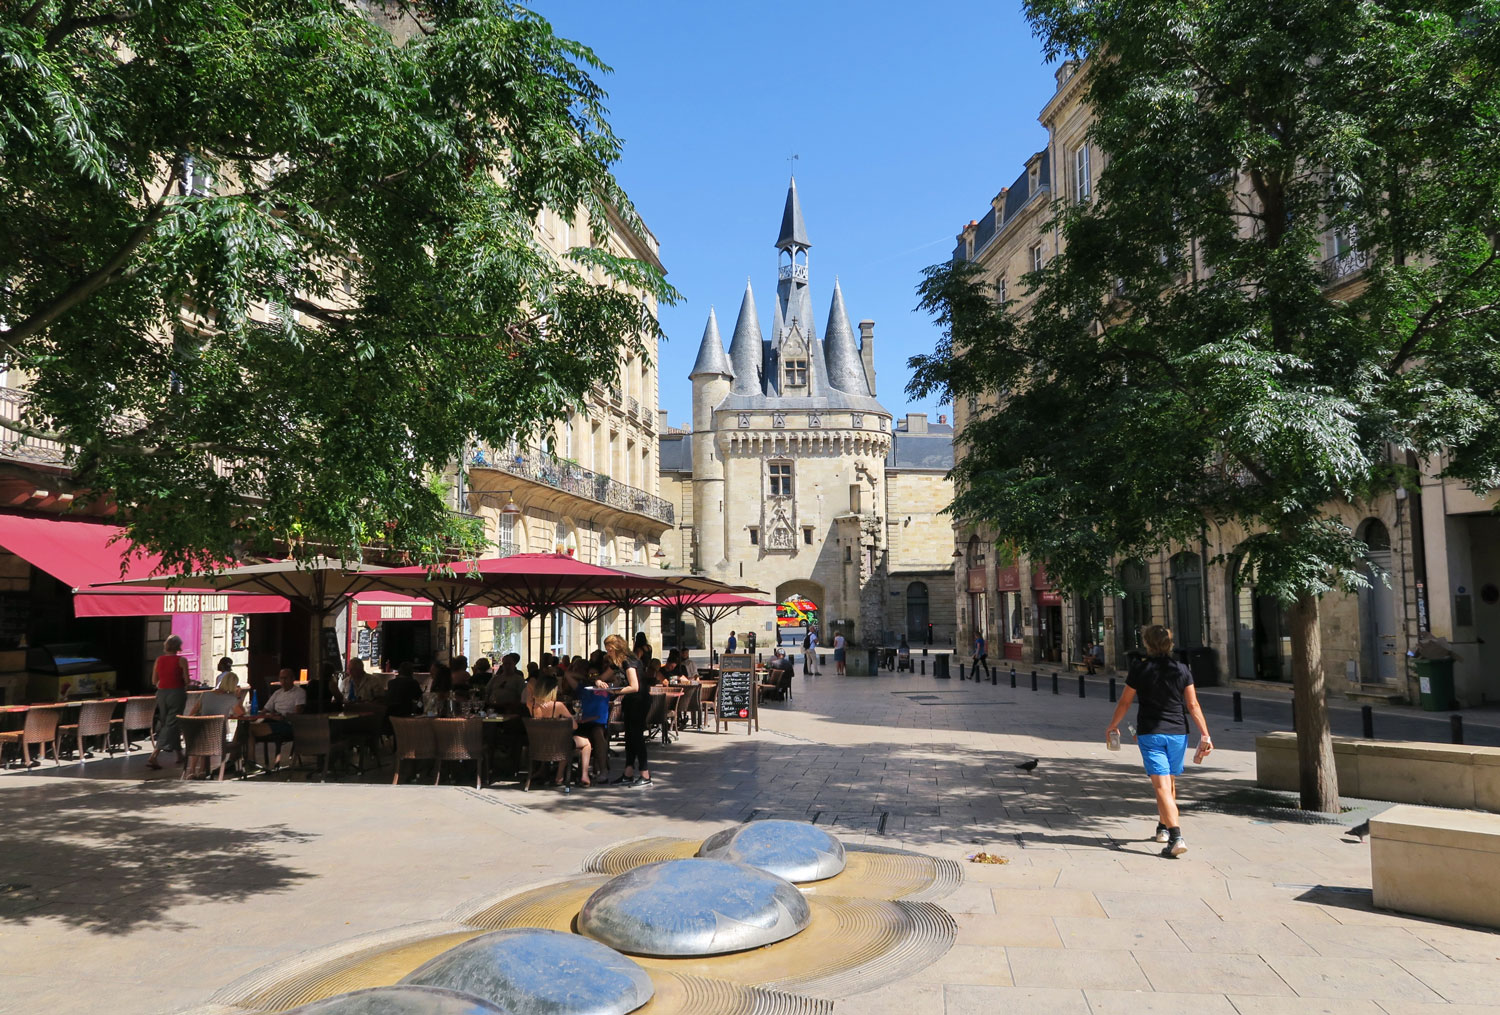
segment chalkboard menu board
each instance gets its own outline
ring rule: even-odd
[[[737,722],[747,722],[747,733],[758,727],[758,697],[753,656],[749,654],[725,654],[721,658],[716,710],[716,725],[723,726]]]

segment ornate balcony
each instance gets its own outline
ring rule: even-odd
[[[1324,260],[1320,266],[1327,285],[1337,284],[1350,277],[1364,272],[1370,267],[1372,260],[1369,250],[1351,249],[1344,253]]]
[[[36,437],[14,429],[7,424],[19,425],[24,413],[28,394],[20,389],[0,388],[0,458],[42,465],[61,466],[66,462],[67,447],[60,442]]]
[[[675,507],[666,500],[540,451],[530,451],[508,456],[491,448],[480,448],[471,453],[468,465],[472,468],[491,468],[617,509],[651,518],[668,525],[675,524]]]

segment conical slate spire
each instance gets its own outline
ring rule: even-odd
[[[762,393],[760,370],[763,356],[763,339],[756,312],[752,287],[747,279],[747,285],[730,346],[729,354],[734,380],[732,390],[734,394],[756,395]]]
[[[840,287],[836,279],[826,330],[823,339],[829,383],[836,388],[849,394],[866,395],[870,394],[859,350],[850,324]]]
[[[779,345],[783,331],[785,330],[786,324],[782,311],[780,299],[775,299],[773,303],[773,315],[772,332],[770,338],[773,345]]]
[[[801,210],[794,177],[790,181],[779,237],[776,245],[778,249],[787,249],[793,247],[809,248],[810,244]]]
[[[690,378],[702,375],[720,375],[732,378],[733,371],[729,360],[725,353],[718,326],[714,309],[711,307],[707,322],[695,363],[690,374]]]

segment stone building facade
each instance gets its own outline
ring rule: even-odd
[[[1178,645],[1202,682],[1290,682],[1290,642],[1285,612],[1276,602],[1238,584],[1234,550],[1246,534],[1234,526],[1206,522],[1201,539],[1144,561],[1120,562],[1117,577],[1125,595],[1087,599],[1054,586],[1041,563],[1011,557],[996,531],[956,523],[955,603],[962,637],[985,633],[993,660],[1078,663],[1086,642],[1102,642],[1110,665],[1124,667],[1145,623],[1165,623],[1173,628]],[[1500,659],[1483,656],[1475,642],[1487,632],[1500,639],[1500,557],[1488,505],[1427,477],[1421,490],[1384,496],[1369,503],[1334,505],[1338,517],[1369,545],[1370,589],[1358,595],[1329,594],[1322,603],[1321,630],[1325,673],[1330,691],[1373,700],[1416,700],[1418,683],[1406,655],[1425,631],[1471,645],[1471,660],[1458,666],[1459,698],[1465,705],[1500,700]],[[1091,120],[1078,63],[1069,61],[1057,71],[1057,90],[1039,115],[1048,143],[1028,159],[1020,175],[992,199],[985,213],[962,228],[953,257],[977,262],[1020,316],[1029,312],[1029,295],[1018,282],[1021,275],[1046,264],[1059,253],[1063,238],[1046,227],[1054,201],[1089,201],[1103,166],[1103,156],[1086,139]],[[1329,230],[1323,264],[1329,298],[1340,298],[1361,284],[1362,262],[1345,238]],[[994,396],[954,406],[958,431],[975,413],[1000,410]],[[1439,577],[1432,561],[1439,560],[1447,579]],[[1490,603],[1483,601],[1485,587],[1495,592]]]
[[[752,287],[747,284],[727,352],[712,310],[692,369],[693,425],[662,437],[662,493],[680,507],[676,534],[662,543],[669,562],[724,581],[756,587],[779,603],[795,598],[816,604],[816,624],[826,642],[839,631],[856,644],[888,642],[910,631],[926,637],[928,623],[944,642],[952,635],[952,617],[940,592],[951,580],[951,532],[943,510],[951,500],[952,431],[945,420],[929,425],[925,414],[898,420],[876,399],[873,321],[860,321],[857,339],[836,280],[824,329],[816,326],[811,297],[810,247],[795,180],[789,188],[776,247],[780,262],[769,333],[763,332]],[[726,628],[756,630],[760,646],[774,639],[778,622],[773,609],[743,610]]]

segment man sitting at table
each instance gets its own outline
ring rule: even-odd
[[[278,674],[279,689],[273,693],[263,707],[261,714],[249,727],[254,741],[273,740],[278,744],[278,754],[271,767],[276,768],[281,762],[279,745],[293,740],[292,726],[286,717],[304,712],[306,705],[306,691],[298,685],[294,671],[289,668],[282,668]]]
[[[518,653],[508,653],[502,658],[500,667],[489,680],[486,691],[486,704],[502,715],[524,715],[525,710],[522,704],[522,695],[525,684],[525,678],[518,668],[520,657]]]
[[[386,711],[388,716],[409,717],[420,715],[422,711],[422,690],[421,685],[414,676],[414,664],[408,661],[401,664],[397,675],[388,681],[385,692]]]

